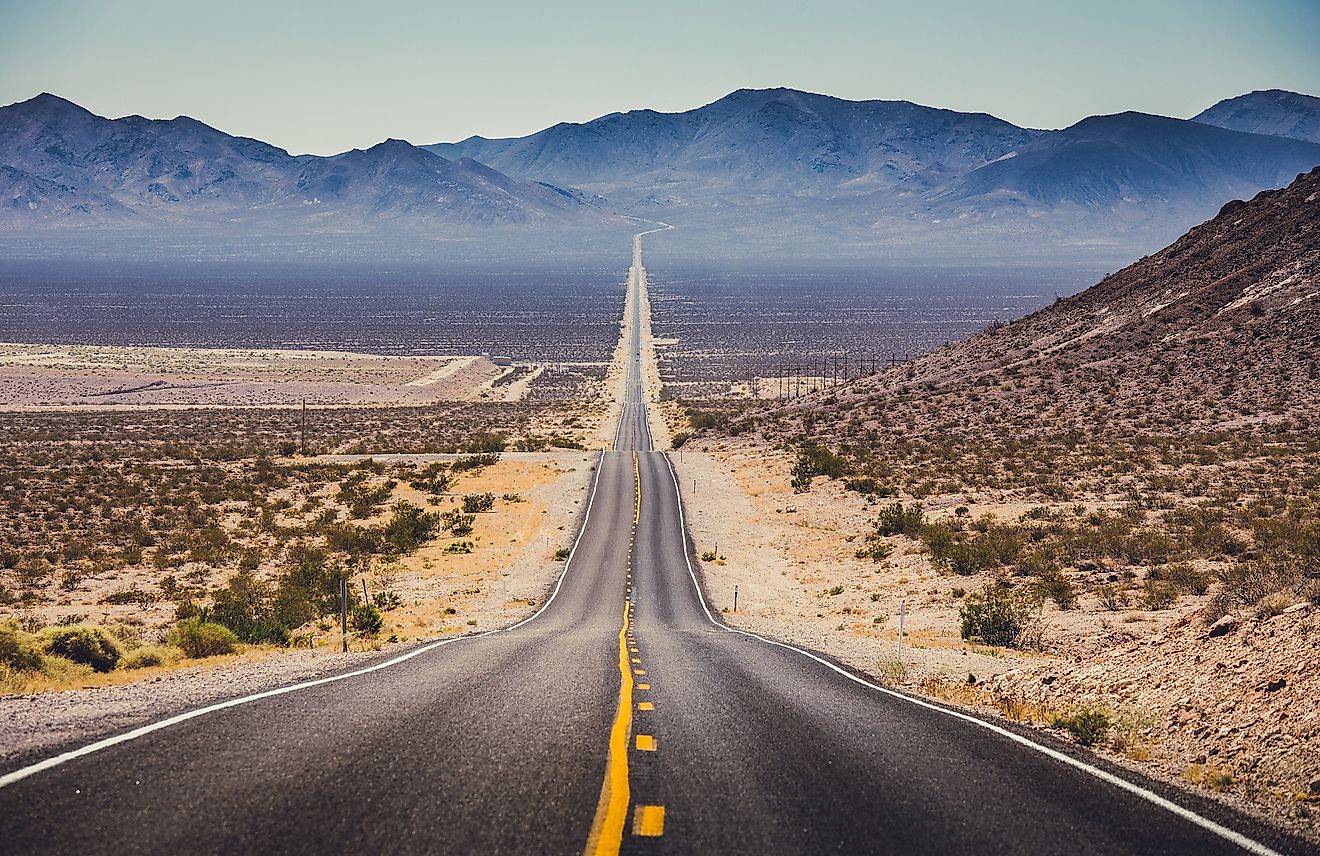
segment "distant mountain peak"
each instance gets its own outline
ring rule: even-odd
[[[1269,135],[1320,143],[1320,98],[1280,89],[1268,89],[1256,91],[1221,101],[1194,117],[1192,121],[1238,131]]]

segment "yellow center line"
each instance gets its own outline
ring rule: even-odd
[[[628,774],[628,738],[631,730],[633,681],[628,662],[625,639],[630,622],[630,606],[625,603],[623,625],[619,635],[619,665],[621,680],[619,703],[610,735],[606,772],[596,810],[584,853],[588,856],[617,856],[620,850],[630,797]]]
[[[618,705],[610,734],[606,773],[584,853],[588,856],[617,856],[621,846],[630,800],[628,769],[628,746],[633,714],[633,665],[641,661],[630,657],[632,603],[625,598],[622,627],[618,635],[618,662],[621,679]],[[630,538],[628,572],[631,580],[631,553],[640,516],[641,496],[639,458],[634,451],[635,499],[633,529]],[[658,831],[637,833],[641,813],[634,819],[634,834],[659,835],[663,827],[663,807],[657,821],[653,813],[648,816],[647,828]],[[644,670],[636,669],[636,674],[645,675]],[[626,589],[631,595],[631,584]]]
[[[638,702],[638,709],[641,711],[649,711],[654,710],[654,706],[652,702]]]

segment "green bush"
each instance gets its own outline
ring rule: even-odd
[[[220,624],[193,618],[179,621],[166,637],[169,643],[181,649],[188,658],[200,658],[233,653],[238,649],[238,638],[230,629]]]
[[[692,437],[691,432],[681,431],[674,434],[671,439],[671,447],[674,451],[679,449]]]
[[[1082,746],[1091,746],[1103,741],[1112,725],[1110,717],[1101,710],[1084,708],[1073,714],[1055,717],[1050,724],[1052,728],[1068,731]]]
[[[163,665],[173,662],[179,655],[179,650],[175,648],[158,646],[143,646],[128,653],[120,660],[119,668],[127,670],[131,670]]]
[[[368,636],[375,636],[380,632],[384,625],[382,613],[378,608],[371,604],[362,603],[354,607],[350,616],[350,624],[353,630]]]
[[[893,550],[892,546],[881,540],[876,539],[874,540],[869,540],[866,545],[855,551],[855,557],[859,559],[870,559],[874,562],[879,562],[889,558]]]
[[[874,523],[876,532],[881,535],[905,535],[911,537],[921,536],[925,527],[924,511],[920,504],[916,504],[910,507],[906,507],[901,503],[894,503],[881,509]]]
[[[463,497],[463,512],[466,514],[473,514],[493,511],[495,500],[494,494],[488,492],[483,494],[468,494]]]
[[[804,492],[810,489],[812,478],[823,475],[833,479],[841,478],[849,473],[851,468],[846,460],[818,443],[810,440],[803,443],[799,450],[793,470],[792,486],[796,492]]]
[[[403,501],[394,507],[390,520],[385,524],[382,535],[382,541],[386,550],[401,555],[406,555],[414,552],[436,534],[443,525],[442,516],[435,512],[428,512],[409,502]]]
[[[567,547],[561,547],[556,550],[554,555],[555,561],[564,561],[568,559],[571,553],[571,549]]]
[[[291,628],[277,619],[275,593],[271,585],[257,579],[250,571],[238,571],[224,588],[217,591],[209,619],[228,628],[242,641],[247,643],[287,645]]]
[[[375,606],[383,611],[389,611],[401,607],[403,602],[401,597],[395,591],[380,591],[373,594],[372,599]]]
[[[451,466],[452,472],[464,472],[478,470],[498,463],[501,455],[496,451],[470,455],[454,461]]]
[[[897,489],[892,486],[882,484],[874,478],[870,477],[845,478],[844,485],[847,490],[870,496],[888,497],[897,496]]]
[[[1036,588],[1040,596],[1054,601],[1061,611],[1075,609],[1078,604],[1078,596],[1075,588],[1070,580],[1057,568],[1050,568],[1035,581]]]
[[[989,645],[1016,647],[1031,616],[1032,605],[1027,599],[1000,583],[990,583],[978,592],[969,594],[959,608],[961,623],[960,632],[963,639],[980,641]]]
[[[123,654],[114,638],[102,628],[86,625],[75,625],[67,627],[49,628],[40,633],[41,644],[46,653],[91,667],[98,672],[108,672],[114,670]]]
[[[0,623],[0,665],[16,671],[35,671],[40,669],[42,665],[41,651],[35,641],[12,622]]]

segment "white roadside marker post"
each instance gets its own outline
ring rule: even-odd
[[[901,662],[902,656],[902,648],[904,632],[906,599],[902,599],[900,603],[900,610],[899,625],[897,641],[897,657]]]
[[[733,605],[733,612],[737,613],[738,603],[738,596],[739,588],[737,584],[734,588]]]
[[[341,628],[342,650],[344,654],[348,654],[347,621],[347,601],[348,585],[347,576],[341,576],[340,585],[341,615]]]

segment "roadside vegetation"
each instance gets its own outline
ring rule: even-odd
[[[455,554],[472,552],[474,520],[522,497],[463,491],[463,482],[497,463],[512,440],[505,432],[474,431],[469,420],[448,425],[430,416],[431,440],[374,437],[385,448],[459,452],[456,460],[416,466],[367,460],[349,464],[320,462],[294,453],[268,413],[143,411],[130,414],[0,415],[0,428],[8,438],[0,452],[0,513],[5,521],[0,552],[0,688],[19,689],[36,678],[151,667],[239,651],[244,645],[305,647],[337,630],[341,579],[348,579],[348,606],[354,639],[370,641],[384,628],[383,614],[403,604],[393,586],[395,562],[436,541]],[[341,410],[329,418],[348,432],[351,423]],[[354,412],[365,421],[369,436],[377,411]],[[337,443],[333,430],[318,436],[318,445]]]

